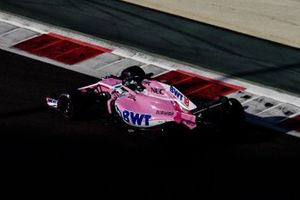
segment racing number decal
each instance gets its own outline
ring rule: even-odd
[[[122,114],[122,117],[125,121],[134,125],[139,125],[139,126],[143,125],[143,122],[145,126],[149,126],[149,122],[151,117],[151,115],[142,114],[133,112],[132,111],[124,110]]]

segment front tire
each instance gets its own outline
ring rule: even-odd
[[[82,113],[83,108],[81,100],[81,95],[79,91],[77,90],[73,90],[75,91],[71,91],[61,94],[58,99],[58,108],[62,114],[64,116],[69,119],[76,119],[80,117]]]

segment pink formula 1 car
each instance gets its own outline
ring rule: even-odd
[[[105,105],[108,113],[120,118],[127,124],[135,128],[144,129],[157,127],[161,127],[166,124],[182,124],[190,129],[194,129],[198,126],[212,124],[221,124],[228,123],[228,119],[234,123],[243,119],[244,115],[244,111],[242,106],[236,99],[232,99],[225,97],[221,97],[216,100],[210,101],[198,99],[193,102],[177,89],[173,86],[163,83],[151,78],[152,74],[146,74],[139,66],[132,66],[122,71],[121,76],[109,76],[102,79],[97,83],[83,87],[67,92],[61,94],[56,98],[46,97],[47,105],[59,111],[66,117],[71,119],[81,117],[83,112],[91,105],[96,104]]]

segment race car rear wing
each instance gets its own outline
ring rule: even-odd
[[[192,111],[194,115],[201,115],[201,113],[203,113],[207,111],[212,111],[217,109],[221,109],[223,107],[227,107],[225,106],[229,105],[229,101],[227,97],[221,96],[218,100],[214,101],[210,101],[210,102],[203,103],[197,106],[197,108]]]

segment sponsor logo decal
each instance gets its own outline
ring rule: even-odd
[[[172,85],[170,88],[170,92],[178,99],[181,101],[183,100],[183,103],[188,107],[190,103],[190,100],[186,97],[179,91],[174,87]]]
[[[135,125],[139,125],[140,126],[142,125],[149,126],[149,123],[150,119],[152,116],[150,115],[138,113],[126,110],[125,109],[122,113],[122,117],[124,121],[125,120],[128,123]]]
[[[155,88],[151,88],[151,92],[156,94],[163,95],[163,90],[165,89]]]
[[[175,87],[171,86],[170,89],[170,91],[177,99],[182,100],[183,98],[183,94],[180,93]]]
[[[158,115],[165,115],[170,116],[174,115],[174,112],[170,111],[157,110],[156,113]]]

